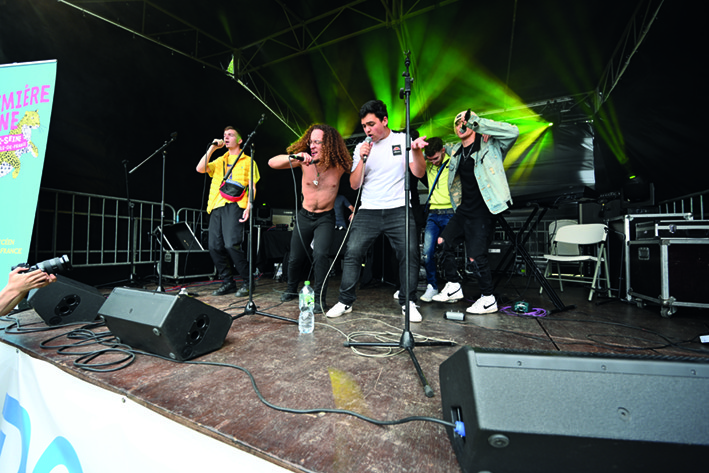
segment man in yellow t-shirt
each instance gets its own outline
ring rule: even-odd
[[[425,302],[431,302],[434,296],[439,293],[436,271],[435,250],[438,237],[454,214],[448,187],[448,157],[442,139],[438,137],[434,137],[428,140],[428,144],[424,149],[424,154],[426,158],[426,172],[429,191],[427,202],[429,208],[424,235],[423,256],[422,261],[426,270],[427,288],[425,292],[419,299]]]
[[[253,287],[249,287],[249,271],[244,242],[244,226],[251,214],[249,194],[255,198],[255,184],[261,179],[255,162],[253,172],[253,182],[250,182],[251,174],[251,158],[244,154],[237,160],[241,152],[242,139],[234,127],[228,126],[224,130],[223,139],[214,140],[207,152],[199,161],[196,170],[201,173],[207,172],[212,179],[210,188],[207,211],[210,215],[208,244],[210,255],[215,265],[218,275],[223,281],[222,287],[213,292],[213,295],[222,295],[235,291],[237,297],[248,296]],[[229,172],[230,166],[234,166],[230,178],[241,184],[247,190],[242,198],[236,202],[231,202],[222,197],[219,190],[225,175]],[[218,149],[224,147],[229,151],[225,154],[210,162],[212,154]],[[234,276],[241,278],[242,284],[237,292]]]

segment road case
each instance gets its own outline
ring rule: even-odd
[[[165,249],[163,256],[163,277],[171,279],[194,278],[201,278],[215,276],[216,270],[208,250],[182,250],[172,251]]]
[[[641,306],[647,301],[660,305],[660,312],[663,317],[669,317],[675,313],[678,307],[690,307],[709,308],[709,292],[707,288],[709,280],[709,238],[659,238],[652,240],[629,241],[628,260],[630,264],[628,298]]]
[[[632,213],[613,218],[608,221],[609,230],[608,245],[608,256],[611,268],[611,283],[614,289],[618,290],[620,298],[631,302],[633,300],[628,293],[630,286],[630,260],[627,256],[629,242],[639,239],[636,233],[637,226],[643,222],[655,223],[664,220],[693,220],[693,213]]]
[[[705,220],[661,220],[659,221],[644,221],[636,224],[636,239],[642,239],[669,238],[709,238],[709,221]]]

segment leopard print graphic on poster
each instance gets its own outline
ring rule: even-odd
[[[12,177],[17,179],[21,166],[21,156],[26,153],[31,153],[33,157],[38,157],[38,148],[31,140],[32,129],[38,129],[40,125],[40,119],[38,111],[27,111],[23,117],[18,123],[17,127],[9,132],[9,136],[22,135],[27,145],[17,150],[0,151],[0,179],[12,172]]]

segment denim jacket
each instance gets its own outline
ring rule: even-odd
[[[466,126],[477,133],[490,136],[487,142],[481,141],[481,148],[468,159],[475,159],[475,175],[479,185],[483,199],[492,214],[498,214],[506,210],[513,203],[503,164],[505,156],[514,144],[519,134],[517,126],[478,117],[473,112]],[[450,156],[448,184],[453,208],[457,208],[461,201],[462,191],[458,169],[462,154],[462,142],[445,144],[446,153]]]

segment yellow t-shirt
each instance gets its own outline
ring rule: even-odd
[[[448,163],[448,159],[444,159],[445,163],[445,167],[441,172],[429,202],[431,209],[448,209],[452,207],[449,190],[448,189],[448,178],[449,174]],[[432,185],[440,168],[427,162],[426,170],[429,186]]]
[[[208,163],[207,168],[207,173],[212,179],[210,187],[209,198],[206,212],[211,213],[213,209],[223,206],[230,202],[225,199],[220,195],[219,190],[225,174],[229,168],[236,160],[237,155],[232,155],[228,152],[222,156]],[[248,184],[251,173],[251,158],[243,153],[231,174],[231,178],[246,187],[247,193],[245,197],[236,203],[242,208],[246,208],[249,201],[248,192]],[[259,181],[260,177],[258,166],[254,163],[253,177],[255,185]]]

